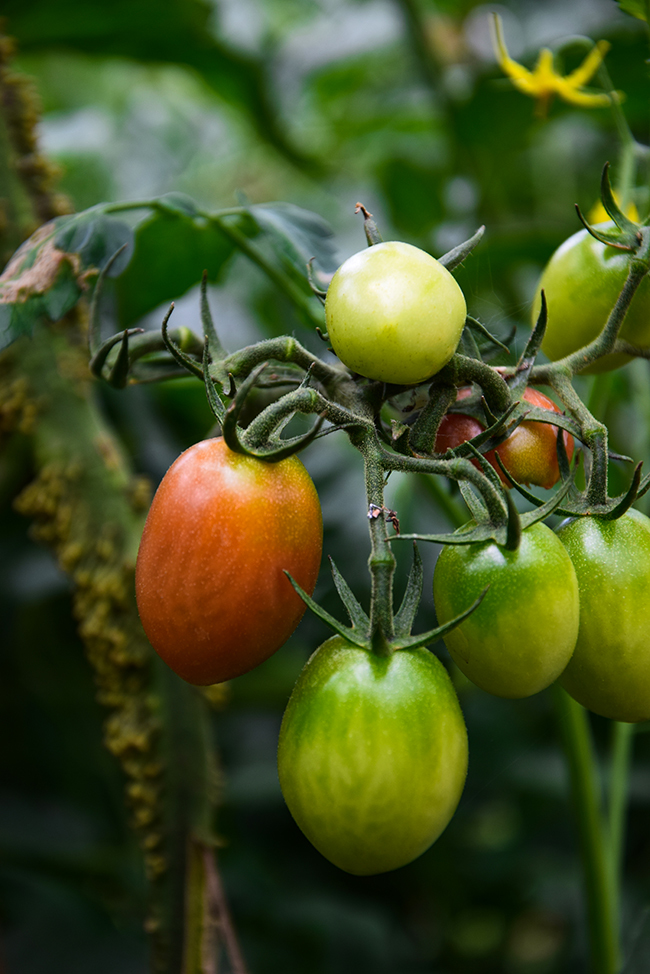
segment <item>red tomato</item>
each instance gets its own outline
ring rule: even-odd
[[[495,453],[499,454],[503,464],[517,482],[550,488],[560,479],[556,448],[557,428],[547,423],[523,421],[501,445],[485,454],[486,458],[496,469],[504,486],[510,487],[495,458]],[[460,413],[447,413],[442,420],[436,437],[435,450],[439,454],[458,446],[482,432],[486,428],[471,416]],[[534,406],[560,413],[559,409],[553,401],[535,389],[527,387],[522,399]],[[574,450],[574,438],[565,431],[564,435],[567,454],[571,460]],[[467,398],[471,393],[470,388],[462,388],[458,391],[457,400]]]
[[[192,684],[206,685],[230,679],[252,669],[279,649],[292,633],[306,609],[282,570],[287,570],[306,591],[312,594],[319,570],[322,547],[322,517],[317,493],[307,471],[296,456],[272,464],[230,451],[222,439],[208,439],[189,448],[171,466],[157,490],[143,532],[136,567],[136,595],[143,628],[156,651],[177,674]]]

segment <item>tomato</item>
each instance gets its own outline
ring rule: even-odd
[[[580,626],[575,652],[560,681],[566,690],[581,704],[596,713],[619,721],[636,722],[650,719],[650,519],[635,510],[630,510],[616,521],[607,521],[593,516],[565,520],[556,531],[574,564],[580,591]]]
[[[450,359],[457,347],[466,318],[466,304],[462,291],[449,271],[425,251],[403,242],[387,242],[372,246],[348,259],[336,272],[328,289],[325,306],[327,328],[332,347],[342,362],[355,372],[372,379],[406,385],[419,383],[438,372]]]
[[[322,546],[322,518],[317,494],[307,471],[296,456],[272,464],[230,451],[222,439],[207,439],[189,448],[171,465],[156,493],[143,532],[136,567],[136,596],[142,624],[154,649],[179,676],[193,684],[206,685],[227,680],[250,670],[274,653],[290,636],[306,609],[283,572],[285,568],[308,593],[313,592],[319,570]]]
[[[504,465],[516,481],[523,484],[532,484],[550,489],[560,478],[557,456],[557,438],[558,428],[546,423],[523,421],[497,449],[486,452],[485,457],[497,471],[505,487],[511,486],[501,471],[495,458],[497,452]],[[452,412],[443,417],[436,436],[435,451],[440,453],[457,446],[479,434],[486,428],[470,415]],[[531,405],[560,413],[559,409],[553,401],[535,389],[527,387],[522,398]],[[565,431],[564,438],[568,459],[572,458],[574,450],[574,438]],[[470,389],[459,389],[457,399],[464,399],[472,393]]]
[[[579,612],[578,582],[570,559],[559,540],[548,527],[539,522],[524,530],[518,550],[510,551],[491,541],[461,545],[446,545],[436,563],[433,584],[434,600],[439,623],[443,624],[462,612],[489,585],[489,590],[479,607],[444,639],[452,658],[465,675],[482,689],[498,696],[516,698],[531,695],[550,685],[564,670],[572,654],[578,634]]]
[[[279,777],[285,800],[299,827],[316,848],[337,867],[357,875],[369,875],[399,868],[422,854],[443,831],[456,809],[464,784],[467,767],[467,735],[461,710],[448,674],[440,662],[426,649],[396,651],[389,657],[380,657],[337,636],[326,641],[311,657],[298,680],[288,704],[281,727],[278,754]]]
[[[537,319],[540,306],[540,290],[544,289],[548,307],[548,320],[542,350],[553,361],[572,353],[594,340],[602,330],[625,282],[629,267],[629,254],[604,245],[583,229],[565,241],[551,257],[541,277],[533,303],[533,322]],[[650,348],[650,281],[646,276],[634,297],[620,331],[620,337],[641,348]],[[609,355],[584,371],[588,373],[602,372],[616,368],[630,360],[629,356],[617,353]]]

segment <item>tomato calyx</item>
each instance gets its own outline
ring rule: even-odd
[[[402,602],[394,618],[394,635],[388,639],[379,626],[371,628],[370,618],[356,598],[332,559],[330,561],[334,584],[350,619],[350,627],[343,624],[311,598],[292,577],[289,571],[285,573],[297,593],[309,609],[336,633],[354,646],[367,650],[381,656],[387,656],[398,650],[414,650],[431,644],[459,625],[479,606],[487,592],[487,587],[465,611],[450,621],[427,632],[413,635],[411,631],[422,595],[423,581],[422,561],[415,542],[413,548],[413,560]]]

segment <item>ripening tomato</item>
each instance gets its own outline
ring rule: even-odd
[[[450,359],[456,350],[466,318],[466,303],[461,289],[448,270],[425,251],[403,242],[388,242],[375,245],[352,256],[338,268],[328,288],[325,309],[329,338],[336,354],[351,370],[369,378],[397,384],[417,384],[437,373]]]
[[[542,350],[553,362],[574,352],[593,341],[601,332],[625,282],[629,268],[629,254],[603,244],[583,229],[566,240],[551,257],[541,277],[533,303],[532,318],[536,321],[540,307],[540,292],[544,288],[548,309],[548,319]],[[634,297],[621,328],[620,337],[632,344],[645,349],[650,348],[650,280],[646,276]],[[617,353],[608,355],[584,371],[588,373],[604,372],[619,367],[630,360],[629,356]],[[602,228],[614,226],[610,222]]]
[[[578,636],[579,610],[578,582],[570,559],[559,540],[548,527],[539,522],[524,530],[518,550],[510,551],[492,541],[443,547],[436,564],[433,583],[434,600],[439,623],[443,624],[461,613],[489,584],[489,590],[476,610],[443,639],[454,661],[465,675],[482,689],[498,696],[513,698],[529,696],[547,687],[562,673],[570,659]]]
[[[637,511],[631,510],[613,522],[593,516],[568,519],[558,527],[557,536],[565,547],[575,567],[580,593],[580,626],[574,654],[559,681],[574,699],[597,714],[619,721],[634,722],[650,720],[650,519]]]
[[[282,570],[287,570],[308,593],[313,592],[319,570],[322,546],[322,519],[318,497],[310,477],[297,456],[273,464],[230,451],[222,438],[202,441],[189,448],[172,464],[156,492],[143,532],[136,567],[136,596],[142,624],[154,649],[179,676],[193,684],[206,685],[227,680],[250,670],[273,654],[289,638],[306,609]]]
[[[554,486],[560,477],[557,455],[557,440],[558,428],[545,423],[524,420],[495,450],[486,452],[485,457],[497,471],[504,486],[511,486],[500,469],[494,455],[498,453],[505,467],[518,483],[535,485],[548,489]],[[435,451],[441,453],[458,446],[477,435],[486,428],[473,417],[461,413],[449,412],[443,417],[436,436]],[[535,389],[527,386],[523,396],[524,400],[534,406],[560,413],[559,409],[553,401]],[[568,459],[572,458],[574,450],[574,441],[572,436],[564,430],[564,440]],[[460,388],[456,400],[464,399],[471,394],[470,388]]]
[[[443,831],[456,809],[464,784],[467,767],[467,733],[458,700],[445,668],[427,649],[401,650],[382,658],[337,636],[326,641],[311,657],[298,680],[288,704],[281,727],[278,754],[279,777],[285,800],[298,826],[317,849],[337,867],[359,876],[394,870],[421,855]]]

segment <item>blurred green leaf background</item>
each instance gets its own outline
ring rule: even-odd
[[[612,42],[606,65],[637,140],[648,143],[648,40],[645,23],[626,15],[613,0],[517,0],[493,6],[462,0],[97,0],[4,0],[2,13],[19,49],[15,66],[33,78],[42,102],[41,148],[61,169],[60,187],[78,211],[104,200],[140,199],[170,192],[186,193],[207,210],[280,199],[318,213],[334,227],[339,262],[365,245],[356,201],[370,208],[386,239],[406,239],[438,256],[486,224],[486,238],[457,274],[472,313],[503,339],[516,325],[518,350],[529,331],[530,302],[540,270],[556,246],[579,227],[573,204],[588,212],[597,199],[601,167],[610,160],[615,181],[619,149],[615,121],[607,109],[584,111],[557,101],[541,120],[532,101],[515,91],[496,66],[489,30],[491,10],[499,11],[512,56],[530,66],[541,46],[550,46],[566,72],[584,59],[584,36]],[[418,861],[391,874],[367,878],[349,877],[321,858],[299,832],[283,803],[275,770],[277,734],[284,706],[302,664],[327,634],[317,620],[306,618],[288,644],[261,668],[233,682],[227,707],[214,716],[214,733],[223,768],[220,866],[252,974],[578,974],[586,969],[586,936],[567,780],[547,694],[518,702],[491,698],[454,673],[470,734],[470,771],[461,807],[441,839]],[[13,974],[145,974],[148,950],[142,928],[145,888],[137,846],[127,827],[119,768],[101,745],[102,715],[71,614],[69,586],[50,555],[31,541],[10,500],[30,476],[25,444],[15,436],[0,460],[1,641],[0,705],[4,742],[0,754],[0,972]],[[200,384],[185,379],[158,386],[96,391],[139,470],[157,482],[179,452],[208,432],[212,419]],[[323,502],[326,548],[362,600],[368,596],[366,519],[361,460],[341,434],[315,442],[303,455]],[[315,351],[323,347],[258,270],[215,238],[212,244],[220,271],[209,301],[227,349],[293,330]],[[641,974],[650,966],[650,829],[649,735],[636,735],[623,922],[629,974]],[[650,461],[650,389],[648,363],[640,359],[617,373],[579,381],[580,392],[611,429],[614,450]],[[176,323],[199,331],[197,282],[204,267],[169,219],[152,219],[139,259],[172,267],[178,285]],[[398,511],[404,530],[441,531],[449,527],[424,481],[397,476],[390,481],[388,503]],[[140,291],[135,261],[113,298],[130,323],[158,299]],[[435,550],[423,550],[428,581],[418,627],[435,625],[430,587]],[[340,613],[325,566],[315,595],[331,612]],[[624,488],[631,471],[621,463],[612,474],[612,493]],[[649,208],[648,172],[639,172],[639,209]],[[141,324],[159,328],[165,294]],[[593,723],[605,760],[606,720]],[[402,549],[398,587],[403,586],[410,555]],[[451,668],[444,646],[434,647]]]

